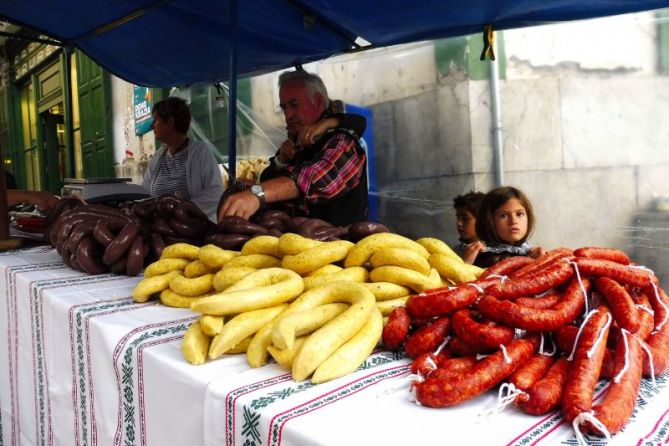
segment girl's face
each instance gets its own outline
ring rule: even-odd
[[[512,198],[495,210],[494,215],[495,230],[500,239],[508,243],[514,243],[518,242],[524,238],[527,232],[528,222],[527,211],[518,198]]]
[[[476,222],[476,218],[471,212],[467,210],[459,207],[456,211],[456,225],[460,240],[467,242],[475,241],[477,238],[475,228]]]

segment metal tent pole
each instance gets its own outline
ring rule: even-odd
[[[230,0],[230,50],[229,83],[228,112],[228,162],[229,180],[228,184],[232,184],[236,177],[236,164],[237,152],[236,141],[237,137],[236,124],[237,80],[237,49],[238,11],[238,0]]]

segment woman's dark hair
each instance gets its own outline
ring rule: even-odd
[[[535,218],[532,206],[529,200],[521,190],[511,186],[504,186],[493,189],[483,197],[477,216],[476,223],[476,232],[478,237],[483,241],[489,243],[507,243],[500,239],[495,228],[495,222],[494,217],[495,211],[509,200],[515,198],[519,200],[525,209],[527,214],[527,232],[519,244],[526,241],[532,233],[535,222]]]
[[[154,104],[152,110],[152,115],[154,113],[164,121],[168,121],[169,118],[173,118],[175,130],[184,135],[188,132],[190,126],[191,118],[190,110],[188,104],[184,99],[177,97],[170,97]]]
[[[462,209],[468,211],[475,217],[477,216],[480,205],[482,200],[485,195],[484,193],[476,191],[471,191],[465,194],[457,196],[453,199],[453,206],[455,210]]]

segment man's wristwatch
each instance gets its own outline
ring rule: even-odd
[[[260,209],[264,208],[266,204],[265,195],[264,189],[263,189],[262,185],[258,184],[251,186],[250,192],[258,198],[260,203]]]

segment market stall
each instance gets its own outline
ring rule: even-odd
[[[0,371],[3,444],[182,444],[205,445],[236,444],[331,444],[424,443],[446,438],[454,444],[576,444],[572,428],[557,411],[537,418],[509,408],[496,414],[497,392],[492,391],[453,408],[431,409],[414,404],[409,391],[410,361],[401,354],[377,349],[354,374],[316,386],[307,381],[297,382],[275,363],[251,370],[244,355],[229,355],[196,367],[185,362],[180,351],[181,337],[197,314],[188,310],[165,307],[154,301],[144,304],[133,303],[131,293],[139,279],[108,274],[89,276],[65,267],[51,247],[37,247],[0,256],[0,292],[7,297],[3,307],[0,330],[8,336],[1,353],[8,360]],[[665,374],[654,381],[644,378],[633,417],[622,432],[612,438],[610,445],[655,444],[666,442],[669,422],[669,388]],[[607,381],[599,382],[596,400],[606,391]],[[599,444],[597,437],[587,437],[592,444]]]

